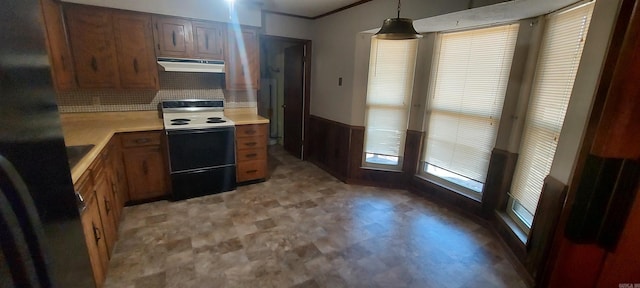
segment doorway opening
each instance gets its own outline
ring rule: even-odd
[[[269,131],[269,145],[282,145],[286,151],[300,159],[306,159],[307,126],[309,114],[311,57],[311,40],[298,39],[275,36],[262,35],[260,43],[260,84],[260,96],[258,102],[258,114],[270,120]]]

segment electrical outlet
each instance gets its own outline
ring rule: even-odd
[[[340,77],[338,79],[338,86],[342,86],[343,79],[344,78]]]

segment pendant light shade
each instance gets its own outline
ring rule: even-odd
[[[416,31],[413,26],[413,20],[406,18],[400,18],[400,0],[398,2],[398,11],[397,18],[391,18],[384,20],[383,24],[380,30],[376,33],[374,37],[378,39],[389,40],[401,40],[418,39],[424,37]]]

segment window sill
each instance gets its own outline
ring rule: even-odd
[[[495,211],[496,215],[499,220],[510,229],[514,236],[524,245],[526,245],[528,237],[528,235],[516,224],[514,220],[512,220],[506,212],[499,211]]]
[[[366,170],[378,171],[387,172],[402,173],[403,171],[398,167],[383,168],[379,167],[362,166],[359,168]]]
[[[432,184],[440,187],[451,192],[455,193],[474,201],[481,203],[482,199],[482,194],[478,193],[478,195],[472,195],[469,193],[461,190],[456,187],[453,187],[453,185],[447,185],[445,184],[420,174],[416,174],[415,177],[424,181],[428,182]]]

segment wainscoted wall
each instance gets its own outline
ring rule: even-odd
[[[482,202],[482,212],[485,217],[492,217],[495,210],[504,210],[507,204],[508,198],[507,194],[510,188],[513,176],[515,172],[515,167],[517,162],[518,154],[504,150],[495,148],[492,152],[491,158],[486,180],[483,191]]]
[[[329,173],[342,181],[347,181],[349,167],[351,166],[349,154],[352,130],[351,126],[312,115],[310,115],[308,123],[309,139],[309,144],[307,149],[307,159]]]
[[[405,145],[403,171],[379,170],[362,167],[365,130],[363,126],[353,126],[311,115],[309,121],[309,133],[308,160],[344,182],[355,184],[405,189],[462,213],[475,219],[494,230],[500,235],[513,252],[512,259],[521,263],[522,274],[531,277],[527,280],[534,284],[534,277],[538,277],[542,274],[556,226],[566,195],[567,186],[553,177],[546,177],[534,223],[529,237],[522,232],[516,233],[518,228],[505,212],[511,181],[517,161],[518,154],[495,148],[492,153],[482,199],[474,199],[416,175],[420,159],[425,132],[408,130]]]
[[[124,91],[112,90],[77,90],[57,93],[57,100],[60,112],[92,112],[156,110],[159,102],[168,99],[226,99],[226,107],[232,108],[251,107],[257,107],[257,101],[255,93],[233,93],[224,90],[224,74],[171,72],[159,72],[159,81],[160,87],[159,91],[131,90]]]
[[[417,131],[408,131],[404,159],[404,171],[379,170],[362,167],[365,130],[363,126],[352,126],[313,115],[310,115],[309,124],[309,146],[307,150],[308,160],[346,183],[395,188],[407,188],[408,181],[415,172],[416,167],[410,168],[412,164],[417,162],[421,145],[423,132]]]

